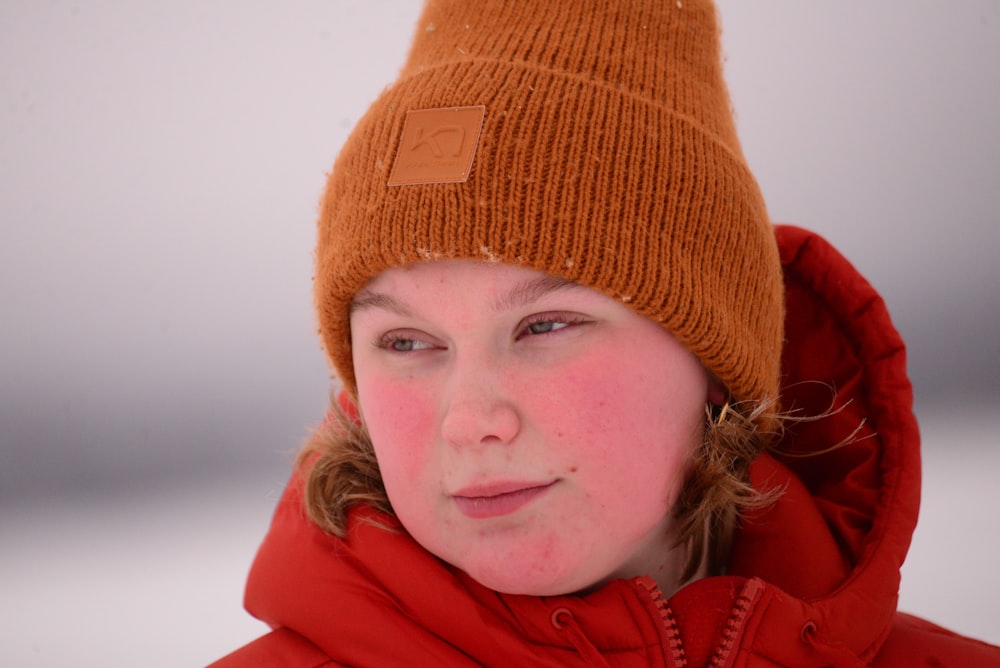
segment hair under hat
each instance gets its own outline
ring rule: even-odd
[[[706,0],[610,0],[598,1],[430,0],[420,18],[409,57],[397,80],[383,92],[349,136],[330,174],[318,224],[315,294],[321,336],[332,366],[350,391],[354,391],[349,320],[350,301],[366,282],[387,268],[431,260],[466,258],[509,263],[557,275],[605,293],[666,327],[739,399],[777,400],[783,319],[782,277],[775,239],[760,192],[740,150],[723,76],[714,6]]]

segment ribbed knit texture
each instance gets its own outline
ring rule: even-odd
[[[720,379],[737,399],[777,399],[783,316],[782,280],[774,235],[760,192],[742,157],[723,78],[714,6],[708,1],[573,0],[431,0],[419,21],[412,49],[399,78],[375,102],[347,140],[330,175],[319,218],[315,292],[321,335],[331,363],[349,390],[354,388],[348,313],[351,297],[370,279],[388,267],[437,259],[468,258],[507,262],[558,275],[603,292],[664,325]],[[467,182],[388,186],[407,110],[485,105],[482,134]]]

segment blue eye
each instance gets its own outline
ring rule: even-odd
[[[399,352],[406,352],[414,350],[415,342],[411,339],[395,339],[389,344],[392,350]]]
[[[545,337],[589,322],[584,316],[573,313],[550,312],[546,313],[540,313],[530,317],[524,322],[517,338],[532,337]]]
[[[425,341],[400,335],[390,333],[381,337],[375,341],[376,347],[393,352],[404,353],[430,349],[433,345]]]
[[[548,333],[567,327],[569,323],[552,320],[545,320],[528,324],[528,330],[533,334],[543,334]]]

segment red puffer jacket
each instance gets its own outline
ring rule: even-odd
[[[586,596],[540,597],[500,595],[485,588],[426,552],[400,531],[386,531],[373,523],[396,524],[363,506],[353,509],[346,541],[324,534],[303,516],[300,478],[292,478],[250,574],[246,596],[247,609],[275,630],[213,665],[219,668],[233,666],[633,666],[1000,666],[1000,648],[962,637],[896,610],[900,570],[917,518],[920,479],[919,440],[905,368],[905,350],[878,295],[844,258],[818,236],[794,227],[776,228],[786,277],[787,312],[783,407],[815,415],[830,408],[832,390],[841,411],[823,420],[795,425],[774,455],[760,456],[751,473],[755,486],[787,486],[778,504],[747,519],[737,539],[727,576],[701,579],[665,600],[651,579],[617,580]],[[847,446],[824,452],[849,436],[862,423],[862,430]]]

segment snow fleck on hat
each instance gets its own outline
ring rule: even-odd
[[[615,0],[594,1],[430,0],[423,11],[405,67],[354,128],[330,173],[318,224],[315,295],[320,331],[329,360],[349,391],[354,391],[349,322],[349,303],[366,282],[387,268],[438,259],[465,258],[505,262],[557,275],[605,293],[659,323],[695,353],[736,399],[777,399],[783,320],[782,277],[774,234],[759,189],[742,156],[723,78],[715,8],[706,0],[669,1]]]

